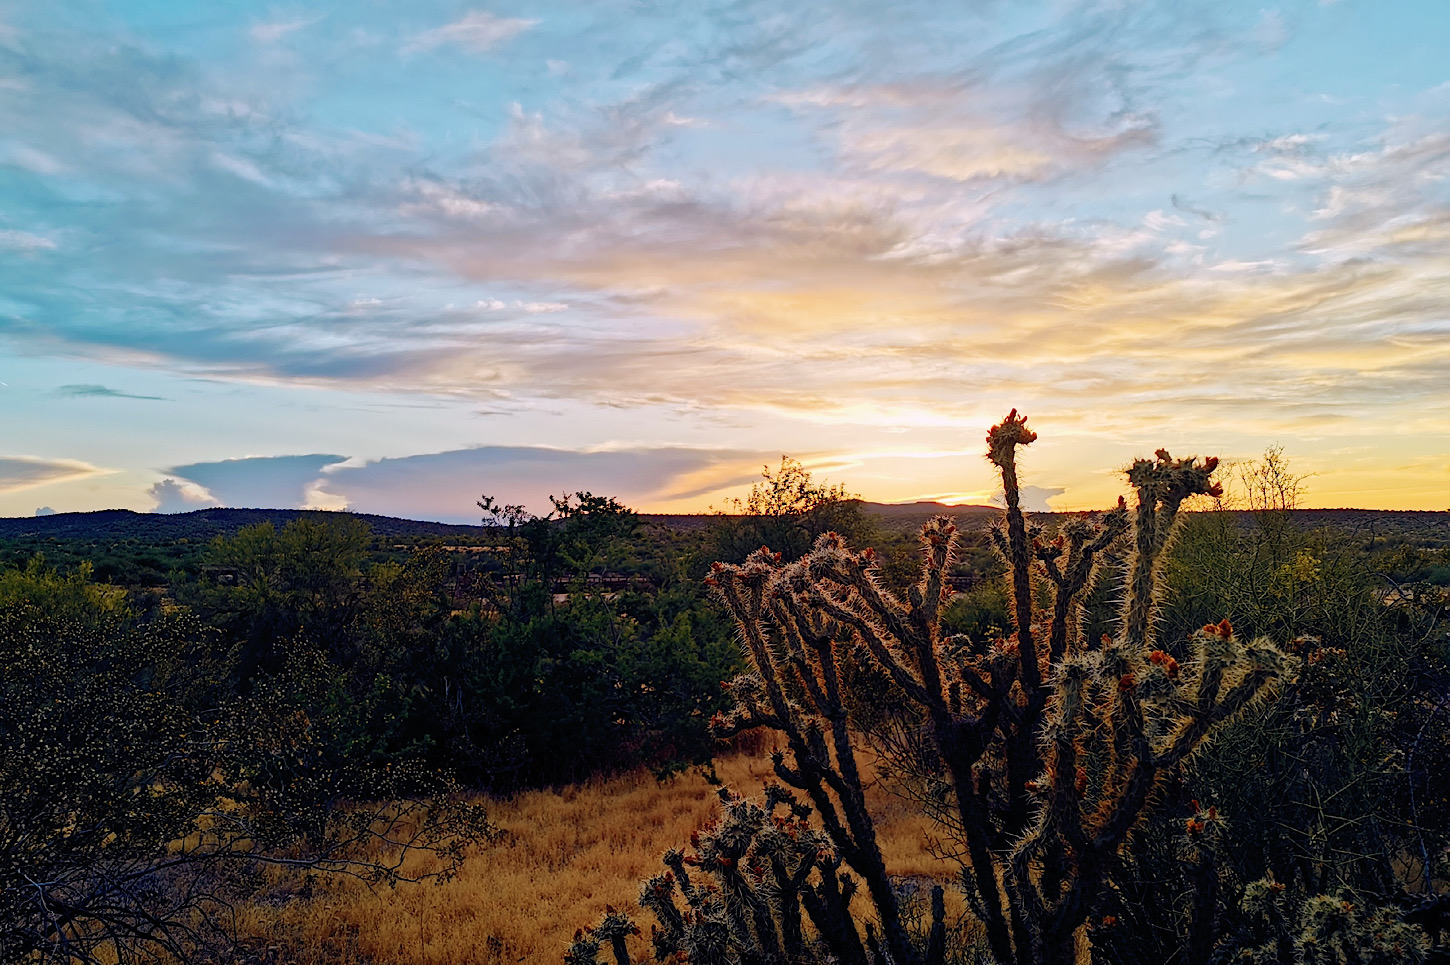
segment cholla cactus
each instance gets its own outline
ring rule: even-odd
[[[672,850],[663,857],[667,870],[644,883],[639,903],[659,921],[650,930],[656,960],[685,961],[699,965],[756,965],[815,962],[832,959],[844,963],[866,963],[866,954],[848,908],[858,886],[850,875],[841,873],[841,862],[829,837],[809,820],[812,810],[779,784],[766,785],[763,804],[742,798],[723,788],[720,792],[722,815],[716,823],[691,835],[691,853]],[[580,931],[565,956],[566,965],[595,965],[603,943],[611,943],[616,965],[630,965],[624,937],[637,931],[625,916],[610,907],[598,928]],[[809,937],[803,916],[808,916],[818,938]]]
[[[995,540],[1008,565],[1014,624],[1010,638],[987,642],[943,635],[940,624],[958,539],[953,521],[942,516],[923,526],[921,580],[900,600],[879,584],[872,550],[854,551],[833,533],[822,536],[808,556],[789,564],[763,549],[738,566],[716,565],[710,580],[736,619],[753,670],[732,684],[735,709],[712,722],[719,737],[762,726],[781,735],[789,752],[775,755],[775,772],[784,783],[808,796],[836,855],[859,876],[880,920],[884,957],[905,965],[921,958],[903,926],[866,804],[841,664],[865,653],[903,696],[898,715],[921,730],[947,831],[960,836],[969,902],[985,927],[994,957],[1004,963],[1066,962],[1075,959],[1075,933],[1101,900],[1107,868],[1167,776],[1220,724],[1242,710],[1285,672],[1284,658],[1267,640],[1242,641],[1227,621],[1202,629],[1180,661],[1154,640],[1159,571],[1181,507],[1194,494],[1216,495],[1215,460],[1175,459],[1163,450],[1127,470],[1138,499],[1095,518],[1070,521],[1051,541],[1029,526],[1021,510],[1015,452],[1037,438],[1015,411],[987,434],[988,457],[1001,471],[1007,510]],[[1120,633],[1093,645],[1082,638],[1079,613],[1107,547],[1131,536]],[[720,912],[733,935],[740,933],[723,898]],[[746,902],[734,917],[748,918],[753,907]],[[1044,589],[1046,609],[1034,608]]]
[[[611,905],[607,905],[605,914],[598,927],[578,929],[564,957],[565,965],[596,965],[600,948],[605,944],[609,946],[617,965],[631,965],[626,941],[628,936],[640,934],[639,930],[625,913],[618,911]]]
[[[737,621],[752,671],[731,682],[734,708],[711,721],[717,737],[766,727],[787,745],[772,757],[777,778],[810,801],[807,807],[783,786],[769,787],[763,807],[723,793],[723,819],[691,841],[696,853],[666,855],[667,873],[647,881],[641,903],[655,914],[655,956],[701,963],[810,962],[824,958],[803,927],[803,908],[828,955],[841,963],[939,964],[944,956],[941,900],[933,895],[933,928],[925,950],[911,942],[866,803],[846,664],[865,662],[889,679],[900,699],[888,714],[919,736],[882,751],[908,755],[904,770],[927,775],[933,816],[960,842],[961,878],[996,959],[1005,965],[1074,961],[1077,931],[1101,903],[1108,868],[1166,778],[1221,724],[1245,708],[1286,672],[1284,658],[1267,640],[1242,641],[1227,620],[1198,631],[1180,657],[1154,639],[1160,569],[1184,501],[1197,494],[1216,495],[1215,460],[1174,459],[1163,449],[1127,470],[1137,504],[1068,523],[1049,541],[1022,514],[1015,452],[1037,438],[1015,411],[987,434],[988,457],[1001,472],[1007,509],[994,541],[1008,565],[1014,625],[1011,637],[990,641],[945,635],[940,626],[957,545],[955,524],[943,516],[923,526],[921,578],[901,600],[880,585],[873,551],[854,551],[836,534],[823,535],[809,554],[791,564],[764,548],[736,567],[717,563],[709,580]],[[1131,535],[1120,633],[1090,644],[1081,633],[1081,610],[1107,548]],[[628,965],[621,926],[605,923],[570,947],[570,965],[595,961],[603,941],[610,941],[618,965]],[[858,877],[880,925],[862,937],[849,910]],[[1213,832],[1217,817],[1210,809],[1189,818],[1188,837]],[[1189,847],[1205,878],[1213,876],[1211,847]],[[1215,929],[1206,921],[1201,939],[1211,943]]]
[[[1303,965],[1412,965],[1426,961],[1430,946],[1425,932],[1402,920],[1394,908],[1367,906],[1348,891],[1337,895],[1318,895],[1299,901],[1297,914],[1290,913],[1294,899],[1284,885],[1266,878],[1246,885],[1241,904],[1247,919],[1248,932],[1232,945],[1221,949],[1219,961],[1255,965],[1288,963]]]

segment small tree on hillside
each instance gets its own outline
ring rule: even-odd
[[[761,481],[754,483],[745,498],[727,500],[727,514],[721,513],[714,531],[713,548],[720,559],[738,561],[765,544],[789,559],[806,553],[817,536],[831,530],[852,539],[860,539],[871,535],[871,522],[862,509],[860,497],[847,491],[843,484],[830,485],[815,480],[812,473],[798,461],[783,455],[779,467],[773,472],[769,466],[762,467]]]

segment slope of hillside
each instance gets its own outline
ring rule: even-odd
[[[109,510],[19,518],[0,518],[0,539],[37,538],[104,540],[137,539],[150,542],[178,539],[207,540],[215,536],[232,533],[245,526],[269,520],[279,527],[296,518],[310,516],[346,516],[367,523],[377,535],[387,537],[405,537],[463,535],[481,535],[488,531],[485,527],[412,520],[367,514],[335,513],[290,509],[251,509],[209,508],[181,514],[138,513],[130,510]]]

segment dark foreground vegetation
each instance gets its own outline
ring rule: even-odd
[[[327,514],[214,511],[169,519],[117,514],[2,522],[0,537],[0,961],[233,960],[229,911],[254,892],[267,864],[391,883],[407,877],[411,851],[434,852],[442,876],[495,830],[457,791],[556,785],[645,761],[662,775],[710,759],[720,736],[779,744],[776,785],[755,801],[723,791],[724,815],[645,886],[659,953],[699,962],[848,962],[1424,962],[1439,953],[1450,835],[1450,665],[1446,665],[1450,532],[1446,514],[1309,515],[1293,508],[1298,485],[1275,454],[1243,476],[1237,510],[1211,511],[1212,466],[1162,456],[1136,465],[1137,506],[1092,516],[1025,517],[1016,509],[1014,448],[1032,440],[1012,419],[995,429],[992,456],[1007,477],[1008,510],[998,531],[982,511],[927,525],[918,539],[901,513],[883,517],[785,461],[729,516],[654,521],[588,492],[561,499],[541,518],[483,499],[484,527],[453,527]],[[863,787],[879,779],[935,820],[943,874],[934,881],[890,879],[883,868]],[[568,952],[574,962],[628,953],[632,921],[617,911]],[[964,892],[970,915],[948,918],[940,888]]]

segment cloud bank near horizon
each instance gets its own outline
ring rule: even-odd
[[[678,448],[640,449],[582,452],[536,447],[481,447],[470,449],[379,460],[361,465],[340,464],[329,468],[319,486],[319,494],[352,511],[457,522],[477,522],[481,515],[475,504],[486,494],[500,503],[522,505],[538,515],[550,511],[549,497],[584,491],[616,497],[629,506],[689,503],[725,489],[749,484],[756,453]]]
[[[482,447],[357,463],[335,455],[252,457],[172,468],[150,491],[160,513],[186,512],[212,505],[251,508],[318,508],[454,522],[478,522],[476,503],[483,494],[543,514],[549,510],[549,496],[585,491],[619,498],[628,505],[684,503],[751,482],[757,476],[749,470],[762,459],[758,453],[680,448],[579,451],[517,446]]]
[[[174,467],[166,471],[168,477],[177,477],[184,482],[169,478],[152,487],[151,493],[158,501],[157,512],[183,512],[209,505],[217,505],[231,508],[302,508],[308,505],[312,486],[325,468],[342,462],[346,457],[337,455],[309,454],[278,456],[251,457]]]

